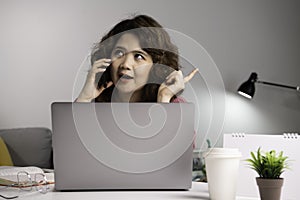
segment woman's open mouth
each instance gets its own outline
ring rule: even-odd
[[[133,77],[129,75],[125,74],[119,74],[119,78],[122,79],[129,79],[127,80],[133,79]]]
[[[128,81],[133,79],[133,77],[127,74],[120,73],[119,76],[119,80],[124,81]]]

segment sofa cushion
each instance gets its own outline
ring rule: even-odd
[[[5,143],[1,137],[0,138],[0,166],[13,166],[13,163],[9,152]]]
[[[53,168],[52,155],[52,133],[49,129],[45,128],[20,128],[16,129],[4,129],[0,130],[0,135],[5,142],[13,162],[15,166],[37,166],[43,168]]]

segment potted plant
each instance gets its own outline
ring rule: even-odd
[[[251,152],[251,158],[246,160],[251,168],[255,170],[258,174],[260,176],[255,179],[257,183],[261,200],[280,200],[281,193],[281,189],[283,184],[284,179],[280,177],[284,170],[288,168],[288,164],[287,161],[288,157],[283,155],[283,150],[277,155],[275,149],[265,153],[261,153],[261,148],[258,148],[257,153]]]

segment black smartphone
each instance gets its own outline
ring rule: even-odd
[[[112,81],[111,76],[111,65],[109,65],[106,69],[106,71],[102,72],[96,74],[96,79],[97,87],[100,88],[102,86],[106,87],[105,88],[107,87],[107,83],[111,81]]]

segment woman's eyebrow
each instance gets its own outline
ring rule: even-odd
[[[125,48],[121,46],[115,46],[113,49],[113,50],[118,49],[120,49],[126,51],[126,48]]]
[[[150,55],[146,52],[142,50],[134,50],[130,52],[135,53],[143,54],[144,56],[148,56]]]
[[[119,49],[117,50],[122,50],[126,52],[129,53],[129,52],[132,53],[139,53],[144,55],[145,56],[149,56],[149,54],[141,49],[129,51],[127,52],[127,49],[125,47],[121,46],[116,46],[114,49],[114,50]]]

